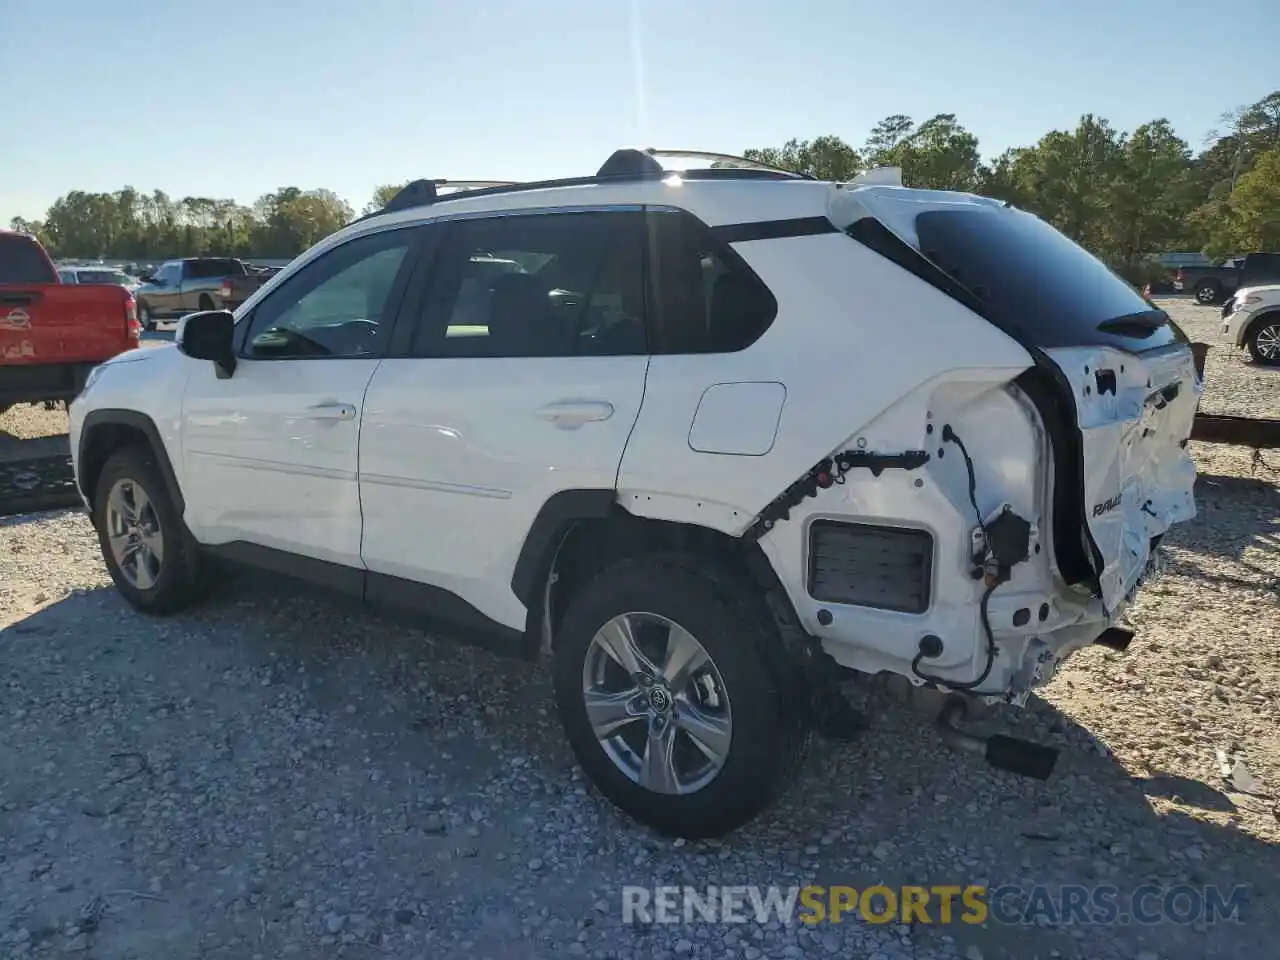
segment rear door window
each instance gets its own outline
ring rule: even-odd
[[[19,234],[0,234],[0,284],[55,284],[59,282],[57,274],[37,243],[32,238]]]
[[[644,354],[646,348],[642,213],[621,210],[544,213],[462,220],[450,225],[424,317],[410,348],[414,356],[462,358],[611,356]]]
[[[916,215],[915,224],[921,253],[980,302],[984,316],[1015,338],[1045,349],[1076,346],[1110,346],[1139,353],[1187,339],[1171,320],[1104,264],[1047,223],[1030,214],[1007,207],[970,207],[963,209],[930,210]]]

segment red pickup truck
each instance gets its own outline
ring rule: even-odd
[[[89,371],[99,363],[139,345],[140,330],[134,296],[126,287],[110,284],[61,284],[53,263],[37,240],[29,235],[0,230],[0,412],[17,403],[68,402],[78,394]]]

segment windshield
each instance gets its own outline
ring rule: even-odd
[[[17,234],[2,234],[0,238],[0,284],[58,284],[58,276],[36,242],[28,236]]]
[[[1168,317],[1094,256],[1039,218],[1011,207],[971,207],[926,211],[916,216],[915,225],[921,253],[979,300],[985,316],[1016,339],[1046,348],[1104,344],[1131,351],[1144,351],[1186,339]]]

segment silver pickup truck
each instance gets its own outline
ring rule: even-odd
[[[147,330],[155,330],[158,321],[177,319],[194,311],[221,309],[221,290],[224,279],[231,277],[243,277],[253,273],[246,264],[235,258],[188,258],[165,262],[135,290],[140,324]]]

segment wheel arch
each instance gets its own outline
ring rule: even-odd
[[[1280,306],[1270,308],[1252,317],[1241,333],[1240,340],[1241,346],[1249,343],[1255,333],[1265,323],[1280,321]]]
[[[526,642],[534,655],[539,645],[547,653],[571,595],[600,570],[619,561],[647,553],[680,552],[705,557],[755,589],[762,600],[762,612],[774,619],[789,650],[802,661],[808,650],[807,639],[790,598],[760,545],[699,524],[635,516],[618,503],[613,489],[562,491],[549,498],[532,524],[513,572],[512,589],[527,608]]]
[[[98,479],[107,460],[115,451],[131,444],[144,445],[150,449],[177,512],[181,517],[185,512],[185,502],[166,447],[152,418],[146,414],[131,410],[106,408],[88,412],[80,432],[79,448],[77,454],[77,483],[91,510]]]

